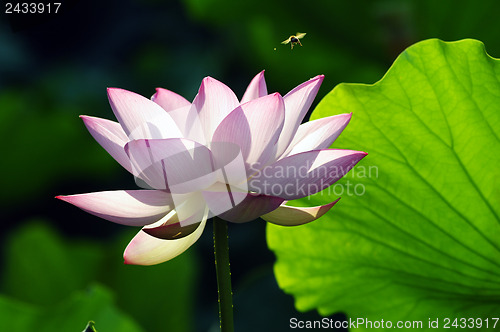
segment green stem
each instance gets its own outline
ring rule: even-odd
[[[234,332],[233,313],[231,278],[229,256],[227,222],[217,217],[213,217],[214,231],[214,249],[216,270],[218,290],[219,310],[219,315],[221,332]]]

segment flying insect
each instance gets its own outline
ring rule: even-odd
[[[307,34],[305,33],[297,33],[296,35],[292,35],[284,41],[283,40],[282,44],[286,44],[291,43],[291,49],[293,49],[294,45],[299,44],[301,47],[302,45],[300,39],[304,37]]]

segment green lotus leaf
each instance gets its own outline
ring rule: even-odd
[[[433,39],[415,44],[400,55],[382,80],[372,85],[340,84],[323,99],[313,113],[311,120],[340,113],[353,112],[351,123],[335,143],[334,148],[358,149],[370,153],[342,181],[309,199],[296,200],[297,205],[309,206],[335,200],[341,194],[342,199],[328,214],[311,224],[289,228],[269,225],[267,231],[268,246],[276,253],[275,275],[281,288],[295,297],[297,309],[301,311],[316,309],[325,316],[342,310],[352,319],[362,318],[373,321],[421,321],[424,329],[429,327],[429,322],[438,319],[438,327],[442,329],[449,318],[449,328],[455,319],[480,318],[484,329],[488,317],[490,329],[500,311],[500,61],[489,56],[480,41],[466,40],[449,43]],[[467,327],[478,327],[479,321],[466,320]],[[370,329],[370,324],[357,327]]]

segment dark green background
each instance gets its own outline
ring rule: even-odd
[[[58,15],[6,15],[3,3],[0,25],[0,103],[1,181],[0,204],[2,216],[0,240],[2,244],[0,291],[6,301],[16,300],[17,323],[34,318],[41,321],[66,318],[83,329],[88,319],[94,319],[99,332],[99,304],[93,317],[67,315],[62,308],[69,298],[104,288],[119,312],[133,320],[146,331],[206,331],[217,327],[217,299],[210,224],[200,240],[189,252],[170,262],[154,267],[123,266],[121,254],[135,230],[99,219],[55,199],[56,195],[135,187],[133,179],[91,138],[78,116],[82,114],[114,119],[106,98],[106,87],[121,87],[149,97],[157,86],[167,88],[193,100],[203,76],[211,76],[227,84],[240,98],[252,76],[265,69],[269,92],[278,91],[283,95],[295,86],[319,73],[327,75],[315,103],[340,82],[372,83],[380,79],[399,53],[414,42],[433,37],[450,41],[471,37],[483,41],[491,56],[500,57],[499,1],[458,2],[449,0],[379,1],[271,1],[197,0],[175,1],[63,1]],[[317,313],[295,313],[292,298],[278,290],[272,272],[273,256],[266,247],[264,222],[230,226],[230,241],[237,331],[287,331],[289,318],[318,319]],[[302,47],[291,47],[279,43],[295,32],[306,32]],[[0,307],[1,324],[10,324],[14,319],[8,305]],[[46,312],[41,316],[32,315],[42,307]]]

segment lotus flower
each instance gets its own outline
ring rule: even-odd
[[[208,218],[216,216],[231,222],[239,223],[251,221],[261,217],[268,222],[288,226],[301,225],[317,219],[330,210],[338,200],[325,205],[305,208],[286,205],[287,201],[308,196],[326,188],[338,180],[367,154],[359,151],[328,149],[350,121],[351,114],[341,114],[301,124],[317,93],[324,77],[319,75],[299,85],[283,97],[279,93],[268,94],[263,71],[252,80],[240,101],[226,85],[210,77],[203,78],[198,94],[191,103],[176,93],[159,87],[150,100],[132,92],[115,88],[108,88],[109,101],[118,122],[87,116],[81,116],[90,133],[107,152],[136,178],[138,184],[147,189],[108,191],[57,197],[101,218],[120,224],[143,227],[125,249],[124,258],[127,264],[150,265],[170,260],[185,251],[201,236]]]

